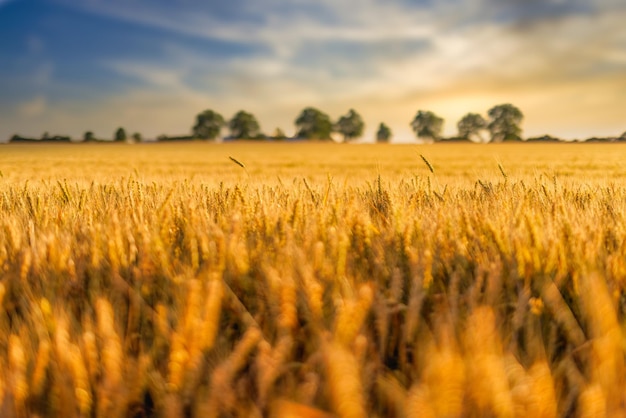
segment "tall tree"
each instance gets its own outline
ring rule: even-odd
[[[429,111],[419,110],[410,125],[419,139],[431,138],[434,142],[440,140],[444,119]]]
[[[125,130],[123,130],[125,129],[121,127],[117,129],[114,135],[114,141],[119,142],[125,142],[127,139],[127,135]]]
[[[92,131],[88,131],[84,133],[83,138],[83,142],[91,142],[95,141],[95,137],[93,132]]]
[[[478,138],[478,142],[485,142],[484,137],[479,133],[487,127],[487,123],[485,119],[479,114],[473,113],[467,113],[457,124],[458,132],[458,136],[463,139],[472,140],[472,138]]]
[[[295,124],[297,128],[297,138],[316,139],[322,139],[326,140],[330,138],[332,130],[332,124],[328,115],[313,107],[306,107],[301,113],[295,121]]]
[[[346,142],[357,138],[361,136],[363,132],[364,128],[364,123],[361,116],[354,110],[350,109],[346,115],[340,117],[336,125],[336,130],[344,136],[344,142]]]
[[[523,113],[516,107],[511,104],[501,104],[496,106],[495,106],[488,111],[489,121],[487,127],[491,135],[491,141],[494,142],[510,141],[521,140],[521,134],[522,130],[519,125],[523,119]]]
[[[255,116],[242,110],[235,114],[228,124],[231,132],[231,137],[235,139],[257,139],[260,135],[260,126]]]
[[[379,127],[376,134],[376,141],[379,142],[389,142],[392,136],[392,133],[390,128],[384,123],[380,123]]]
[[[225,124],[224,118],[218,113],[212,110],[206,110],[196,115],[196,122],[192,129],[192,133],[195,138],[215,140],[218,137],[222,128]]]

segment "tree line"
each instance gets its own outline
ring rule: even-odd
[[[488,131],[491,136],[487,139],[494,142],[521,140],[521,123],[524,115],[518,108],[510,104],[500,104],[487,111],[488,119],[476,113],[468,113],[457,123],[458,135],[452,138],[442,138],[444,119],[431,111],[419,110],[410,124],[418,139],[423,141],[462,140],[478,142],[487,142],[484,131]],[[363,133],[365,125],[360,114],[352,109],[333,123],[327,114],[313,107],[306,107],[294,121],[296,128],[295,139],[331,140],[338,135],[344,143],[360,138]],[[228,122],[218,113],[213,110],[205,110],[196,116],[196,122],[192,129],[192,137],[201,139],[214,140],[220,136],[222,128],[227,126],[230,131],[229,139],[264,139],[268,137],[260,132],[259,124],[254,115],[241,110]],[[389,142],[392,137],[392,130],[381,121],[376,132],[376,142]],[[278,128],[272,139],[285,139],[283,131]]]
[[[195,122],[191,129],[191,135],[173,136],[160,135],[157,141],[202,140],[215,140],[222,137],[222,132],[226,127],[230,133],[223,139],[230,140],[284,140],[288,139],[321,140],[349,142],[362,137],[365,126],[363,119],[359,113],[352,109],[333,122],[329,115],[314,107],[305,107],[294,121],[297,133],[289,139],[282,129],[278,128],[270,135],[263,134],[256,116],[241,109],[228,121],[219,113],[210,109],[200,112],[195,118]],[[444,119],[430,110],[418,110],[410,125],[418,140],[425,142],[497,142],[523,141],[521,124],[524,116],[520,109],[509,103],[494,106],[486,112],[486,117],[477,113],[467,113],[457,123],[457,136],[447,137],[442,136]],[[136,132],[129,136],[121,126],[114,133],[112,140],[100,140],[90,131],[85,132],[81,142],[113,142],[122,143],[143,141],[142,135]],[[51,136],[46,132],[41,139],[27,138],[15,134],[9,142],[77,142],[66,136]],[[389,142],[393,135],[392,130],[382,121],[378,126],[375,136],[377,142]],[[626,131],[619,137],[600,138],[596,137],[588,138],[583,142],[601,142],[626,141]],[[538,137],[526,138],[525,142],[561,142],[561,139],[548,135]]]

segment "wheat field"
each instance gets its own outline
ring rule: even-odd
[[[625,345],[626,281],[626,146],[615,144],[489,144],[385,145],[187,143],[126,145],[100,144],[0,146],[0,414],[4,417],[520,417],[626,417]]]

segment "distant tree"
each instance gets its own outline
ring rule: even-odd
[[[625,132],[621,134],[621,136],[616,140],[621,141],[626,141],[626,130]]]
[[[41,141],[39,139],[24,137],[18,134],[14,134],[10,139],[9,141],[12,142],[37,142]]]
[[[277,127],[274,132],[273,137],[276,140],[282,140],[286,139],[286,135],[283,130]]]
[[[584,142],[591,143],[607,143],[614,142],[618,140],[618,138],[614,137],[597,137],[593,136],[582,141]]]
[[[70,143],[72,139],[68,136],[62,135],[56,135],[52,136],[46,133],[40,138],[24,137],[17,134],[13,135],[9,140],[9,142],[28,143],[54,143],[63,142]]]
[[[52,136],[47,132],[45,132],[42,137],[41,139],[34,141],[41,143],[52,143],[65,142],[69,143],[71,142],[71,138],[69,136],[65,135],[52,135]]]
[[[121,127],[117,129],[114,135],[114,141],[119,142],[123,142],[127,140],[127,135],[125,131],[122,127]]]
[[[437,141],[440,139],[444,120],[432,112],[428,111],[419,110],[410,125],[418,138],[422,139],[427,138]]]
[[[96,139],[93,132],[92,131],[88,131],[84,133],[83,138],[83,142],[92,142],[96,140]]]
[[[379,127],[376,134],[376,141],[379,142],[389,142],[392,136],[392,134],[391,130],[386,124],[382,123],[380,123]]]
[[[511,104],[502,104],[495,106],[488,111],[489,121],[487,127],[490,132],[492,142],[512,141],[521,140],[521,134],[522,130],[519,125],[523,119],[523,113],[516,107]]]
[[[231,132],[231,137],[235,139],[255,139],[261,137],[259,124],[255,116],[242,110],[235,114],[229,123],[229,128]]]
[[[336,131],[343,135],[345,142],[355,139],[361,136],[363,132],[364,128],[364,123],[361,116],[357,112],[352,109],[350,109],[346,115],[340,117],[335,127]]]
[[[218,137],[222,128],[225,124],[224,118],[218,113],[211,110],[206,110],[196,115],[196,122],[192,129],[193,137],[197,138],[214,140]]]
[[[72,143],[71,142],[71,137],[66,135],[56,135],[51,138],[51,141]]]
[[[135,132],[134,134],[133,132],[132,138],[135,143],[139,143],[143,141],[143,139],[141,133],[137,132]]]
[[[469,140],[473,137],[478,139],[478,142],[485,142],[484,137],[479,133],[487,127],[487,123],[485,119],[480,115],[475,113],[468,113],[457,123],[458,133],[458,137]]]
[[[560,142],[564,142],[562,139],[546,134],[545,135],[527,138],[525,142],[549,142],[553,143]]]
[[[330,139],[332,130],[332,124],[328,115],[313,107],[308,107],[303,110],[295,121],[295,124],[297,128],[297,138],[316,139],[321,139],[326,140]]]

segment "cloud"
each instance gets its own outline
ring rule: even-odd
[[[36,117],[41,115],[47,110],[48,106],[47,99],[42,96],[38,96],[30,100],[23,102],[18,105],[18,111],[19,115],[27,117]]]
[[[113,61],[107,61],[102,64],[123,76],[129,77],[141,82],[142,85],[160,88],[183,88],[184,84],[181,79],[187,71],[185,69],[165,68],[161,65],[156,65],[140,61],[136,62],[132,61],[115,60]]]
[[[525,126],[529,134],[542,133],[546,126],[573,137],[593,129],[614,129],[618,123],[612,109],[623,109],[626,95],[622,89],[626,67],[626,7],[618,0],[583,1],[497,0],[400,0],[384,2],[373,0],[263,1],[241,0],[229,2],[187,0],[182,4],[160,0],[74,2],[58,0],[70,8],[164,32],[150,45],[158,52],[152,55],[125,51],[124,56],[103,58],[98,64],[135,87],[120,89],[115,94],[104,92],[98,99],[78,110],[55,102],[55,118],[84,126],[88,122],[111,131],[106,123],[135,125],[149,136],[152,132],[185,133],[187,121],[203,108],[213,108],[228,117],[241,108],[254,112],[267,132],[278,126],[288,131],[301,108],[313,105],[337,117],[352,107],[362,113],[368,124],[366,135],[371,138],[379,120],[388,122],[399,137],[412,138],[408,123],[418,109],[432,109],[446,118],[446,133],[454,134],[456,121],[466,112],[483,112],[499,102],[515,102],[527,115]],[[40,81],[49,83],[54,67],[42,68]],[[595,106],[610,107],[603,115]],[[97,121],[103,114],[113,122]],[[595,117],[601,127],[591,127]],[[614,87],[601,80],[611,80]]]
[[[75,3],[68,0],[56,0],[73,7],[92,13],[183,34],[209,39],[265,45],[278,49],[287,46],[296,46],[302,42],[316,40],[359,41],[378,41],[382,39],[401,39],[424,35],[428,30],[424,23],[429,15],[423,10],[404,9],[392,2],[385,6],[371,0],[357,2],[353,0],[340,2],[318,1],[301,1],[288,3],[272,0],[263,2],[239,1],[230,5],[220,2],[186,2],[184,7],[174,6],[170,3],[97,1]],[[422,24],[415,25],[418,14]]]
[[[268,71],[296,78],[302,73],[343,83],[346,79],[382,77],[393,67],[416,71],[415,78],[425,75],[440,80],[442,70],[445,74],[478,71],[515,75],[517,68],[524,70],[542,60],[548,63],[555,61],[554,53],[563,60],[564,55],[581,56],[576,50],[598,50],[602,54],[624,48],[613,41],[625,31],[620,27],[608,29],[597,23],[598,18],[591,19],[587,13],[603,11],[602,4],[609,12],[616,7],[611,0],[597,1],[591,6],[581,0],[567,2],[530,0],[445,0],[427,5],[423,2],[388,2],[384,4],[371,0],[317,1],[280,2],[276,0],[256,2],[240,0],[231,6],[218,2],[186,2],[184,7],[174,7],[165,2],[146,4],[142,1],[128,2],[91,1],[82,5],[93,12],[203,38],[250,45],[252,49],[234,56],[214,57],[218,62],[208,64],[212,74],[220,68],[241,70],[248,62],[247,79],[264,78]],[[404,76],[406,87],[410,89],[416,83]],[[195,51],[200,56],[212,53],[210,48],[206,51]],[[515,66],[502,62],[508,59],[516,61]],[[518,59],[522,51],[525,62]]]

